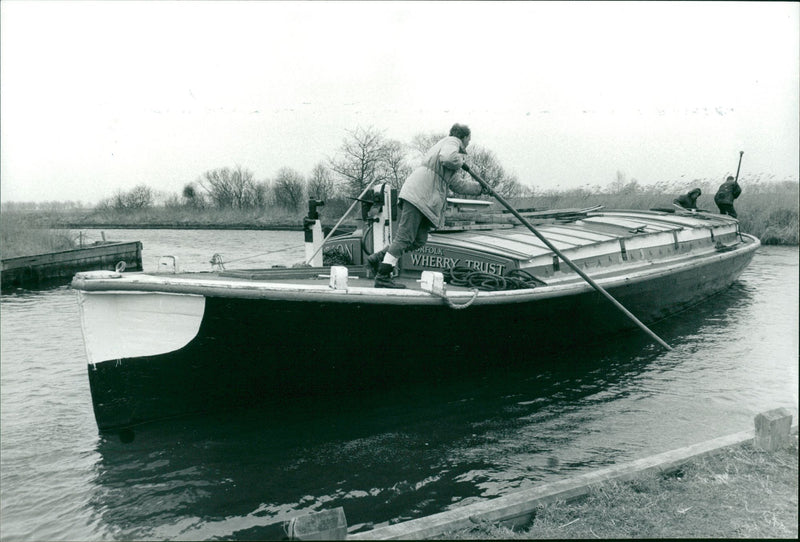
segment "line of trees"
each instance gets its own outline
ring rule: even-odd
[[[417,163],[433,144],[447,134],[441,133],[422,134],[415,136],[409,145],[387,138],[383,132],[371,127],[348,130],[336,155],[315,165],[307,177],[292,168],[281,167],[272,179],[257,181],[253,172],[240,166],[232,168],[225,167],[207,171],[196,180],[185,185],[180,196],[167,197],[165,205],[197,208],[252,209],[275,205],[291,211],[302,210],[308,198],[330,200],[357,197],[371,182],[386,182],[399,189]],[[526,196],[527,191],[514,176],[506,172],[493,152],[477,145],[471,145],[468,160],[472,169],[478,173],[500,194],[506,197]],[[146,185],[139,185],[126,192],[120,191],[114,196],[100,203],[98,207],[119,210],[134,210],[154,206],[155,194]]]

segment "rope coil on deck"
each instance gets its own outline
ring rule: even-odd
[[[454,266],[444,270],[444,278],[447,283],[456,286],[463,286],[485,291],[496,291],[532,288],[545,285],[545,283],[528,272],[521,269],[512,269],[504,275],[486,272],[463,266]]]
[[[472,298],[462,304],[456,304],[446,295],[434,291],[428,292],[443,299],[451,309],[458,310],[468,308],[476,300],[479,290],[488,291],[496,291],[533,288],[537,286],[545,285],[545,283],[528,272],[520,269],[513,269],[504,275],[485,272],[464,266],[454,266],[445,270],[443,274],[446,282],[452,285],[470,287],[473,293]]]

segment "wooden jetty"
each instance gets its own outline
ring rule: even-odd
[[[35,285],[52,280],[71,278],[76,272],[94,270],[113,270],[120,262],[124,262],[126,270],[142,270],[142,242],[101,242],[89,247],[34,255],[3,259],[1,263],[0,274],[2,289]]]

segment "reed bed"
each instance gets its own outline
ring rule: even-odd
[[[24,213],[1,213],[0,218],[0,258],[4,259],[22,256],[27,256],[72,249],[76,247],[76,238],[70,231],[53,227],[53,224],[43,221],[41,217]]]
[[[585,208],[600,204],[607,209],[671,209],[674,198],[694,188],[699,188],[703,191],[697,202],[698,208],[716,213],[718,210],[713,199],[720,182],[707,180],[697,180],[684,183],[665,183],[643,186],[633,181],[626,184],[617,184],[610,187],[586,187],[570,190],[551,190],[535,192],[531,197],[517,199],[513,202],[517,207],[543,209],[570,208]],[[766,245],[798,245],[800,241],[800,192],[798,183],[793,181],[766,181],[758,177],[748,178],[739,179],[743,192],[735,204],[742,231],[756,236]]]

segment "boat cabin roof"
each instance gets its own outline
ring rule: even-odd
[[[680,235],[680,239],[711,237],[710,230],[728,233],[737,231],[737,221],[727,216],[704,213],[670,213],[661,211],[609,210],[596,209],[587,211],[573,210],[528,213],[526,217],[556,248],[567,253],[583,247],[602,244],[611,241],[617,247],[620,240],[648,238],[655,244],[667,244]],[[451,227],[431,233],[428,243],[439,243],[464,249],[472,249],[513,259],[526,259],[552,253],[551,249],[522,224],[505,224],[507,229],[490,227],[472,228],[468,225]]]

